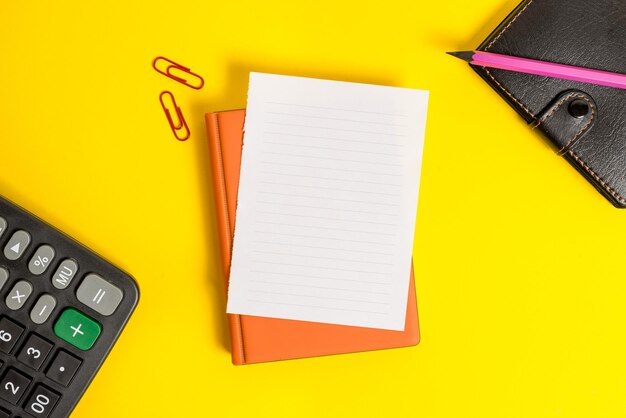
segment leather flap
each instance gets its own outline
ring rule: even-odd
[[[566,92],[558,96],[541,114],[533,126],[541,130],[556,147],[560,156],[568,151],[576,142],[592,129],[597,115],[597,107],[593,99],[587,94],[581,91],[574,90]]]

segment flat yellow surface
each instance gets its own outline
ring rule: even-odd
[[[136,278],[142,291],[138,310],[73,415],[78,418],[123,417],[534,417],[617,417],[626,415],[626,308],[623,269],[626,212],[614,209],[465,64],[446,55],[444,51],[474,48],[517,3],[504,0],[390,1],[114,1],[3,2],[0,20],[0,193],[20,204],[108,258]],[[203,112],[245,107],[248,72],[270,72],[431,90],[423,171],[414,248],[416,283],[423,339],[418,347],[239,367],[231,366]],[[151,60],[161,54],[189,66],[207,79],[202,91],[191,90],[152,71]],[[160,91],[172,90],[189,122],[193,136],[185,143],[174,140],[157,99]]]

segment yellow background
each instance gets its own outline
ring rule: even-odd
[[[626,310],[623,265],[626,212],[615,209],[536,134],[468,67],[443,52],[474,48],[516,4],[516,0],[378,1],[91,1],[37,2],[4,0],[0,20],[0,192],[81,241],[136,277],[142,291],[139,308],[75,412],[73,417],[383,417],[614,417],[626,415]],[[237,367],[231,366],[203,112],[244,107],[250,70],[427,89],[431,92],[414,254],[422,343],[411,348]],[[207,82],[201,91],[191,90],[152,71],[151,62],[156,55],[168,56],[202,74]],[[160,91],[172,90],[189,122],[193,136],[185,143],[174,140],[158,102]]]

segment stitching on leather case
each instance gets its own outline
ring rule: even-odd
[[[577,133],[562,147],[557,152],[558,155],[563,155],[569,147],[585,133],[590,127],[595,118],[597,111],[595,104],[586,97],[586,96],[579,93],[570,93],[557,102],[555,106],[546,115],[542,116],[538,123],[536,124],[535,128],[537,128],[554,114],[564,103],[573,98],[580,99],[588,103],[591,109],[591,116],[585,125],[583,125]]]
[[[486,67],[482,67],[486,73],[502,91],[503,91],[528,114],[531,118],[535,119],[535,115],[530,112],[528,108],[524,105],[511,93],[499,82],[497,80]]]
[[[533,2],[535,0],[530,0],[522,10],[516,15],[498,35],[498,36],[491,41],[485,49],[485,51],[488,51],[495,43],[511,26],[527,9]]]
[[[582,98],[586,100],[587,102],[586,98],[578,93],[569,93],[556,103],[552,109],[550,111],[540,118],[535,127],[537,128],[549,118],[568,100],[573,97]]]
[[[226,232],[225,236],[228,241],[228,246],[232,251],[231,226],[230,216],[228,210],[225,186],[225,176],[223,168],[222,144],[219,123],[219,119],[217,114],[213,114],[216,130],[216,139],[218,143],[218,150],[217,154],[219,161],[218,166],[223,187],[221,192],[225,195],[223,200],[224,204],[223,210],[224,210],[226,222],[225,223]],[[242,325],[239,315],[234,315],[237,327],[240,333],[240,340],[239,348],[243,362],[246,363],[245,356],[244,338],[243,334]]]
[[[617,200],[623,204],[626,204],[626,199],[619,194],[605,181],[590,168],[576,153],[571,150],[566,152],[575,159],[595,180],[599,182],[602,187],[612,196]]]
[[[534,119],[535,115],[525,106],[511,93],[500,83],[496,79],[487,68],[483,67],[487,75],[496,83],[499,88],[503,91],[517,104],[532,118]],[[524,13],[533,2],[535,0],[530,0],[526,5],[503,29],[487,46],[484,51],[488,51],[523,13]]]

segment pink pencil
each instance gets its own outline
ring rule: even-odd
[[[537,75],[563,79],[595,84],[623,89],[626,89],[626,74],[615,73],[579,67],[517,57],[479,51],[464,51],[460,52],[449,52],[447,53],[464,60],[473,65],[481,66]]]

